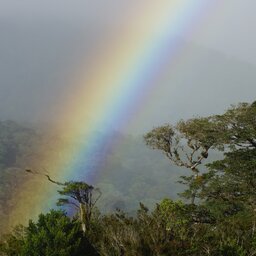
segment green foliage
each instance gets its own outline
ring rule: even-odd
[[[173,163],[179,166],[183,166],[192,170],[194,174],[190,176],[182,176],[180,182],[188,188],[181,195],[187,199],[191,199],[193,220],[199,226],[193,226],[194,233],[201,229],[205,230],[204,239],[212,237],[212,241],[198,241],[197,249],[204,243],[204,250],[210,255],[250,255],[255,253],[255,246],[252,246],[255,234],[256,208],[256,198],[255,194],[256,180],[256,105],[255,102],[251,104],[243,103],[234,106],[223,114],[204,118],[196,118],[185,121],[181,121],[175,126],[166,125],[154,129],[145,136],[146,143],[152,148],[161,149]],[[209,163],[202,167],[202,161],[208,157],[209,149],[219,150],[224,151],[223,159]],[[199,206],[195,205],[195,198],[198,198]],[[199,166],[203,169],[200,173]]]
[[[251,147],[255,147],[256,145],[255,140],[256,136],[256,132],[255,128],[256,124],[256,106],[255,102],[251,104],[247,103],[241,103],[236,106],[234,106],[227,111],[222,115],[218,115],[213,117],[213,122],[217,123],[220,127],[219,131],[219,135],[222,139],[222,143],[226,143],[232,146]]]
[[[6,238],[0,251],[4,255],[39,256],[37,255],[52,256],[67,256],[93,255],[97,255],[95,251],[88,241],[83,235],[82,231],[80,229],[80,224],[78,221],[69,219],[62,211],[55,211],[53,210],[46,214],[40,214],[37,222],[30,221],[28,227],[24,228],[23,234],[18,236],[17,237],[16,232],[12,235]]]
[[[23,247],[24,247],[25,241],[24,236],[25,238],[25,227],[24,227],[20,225],[16,227],[15,227],[12,233],[3,236],[0,242],[0,255],[14,256],[21,252]]]
[[[82,227],[83,232],[84,232],[90,228],[91,216],[93,212],[94,207],[97,201],[100,197],[101,196],[101,192],[97,189],[96,189],[92,186],[84,182],[79,182],[71,181],[63,183],[58,182],[51,180],[49,176],[48,177],[49,180],[54,183],[62,186],[62,189],[58,191],[59,194],[67,197],[69,198],[59,198],[57,204],[59,206],[67,204],[75,206],[76,209],[81,221]],[[97,197],[95,198],[94,199],[93,192],[97,191],[98,193]]]
[[[200,174],[199,166],[202,165],[203,161],[208,158],[209,150],[216,147],[221,148],[219,138],[218,136],[219,128],[218,124],[212,121],[212,116],[207,118],[196,118],[185,121],[182,120],[174,126],[170,125],[165,125],[154,129],[145,135],[144,138],[147,145],[152,148],[160,150],[168,157],[171,162],[177,166],[186,168],[192,171],[192,176],[188,177],[182,176],[183,181],[181,183],[188,186],[188,189],[182,194],[186,199],[190,199],[191,203],[195,203],[196,197],[197,199],[204,183],[204,174]]]
[[[80,227],[69,220],[62,212],[57,212],[53,211],[48,214],[44,215],[42,214],[40,215],[37,223],[30,221],[29,225],[27,229],[27,233],[25,245],[23,251],[23,255],[39,255],[70,255],[73,253],[77,253],[81,241],[79,237]],[[81,232],[80,235],[81,238]]]
[[[136,218],[130,217],[121,211],[117,211],[116,213],[104,216],[101,217],[99,221],[101,229],[99,239],[95,241],[96,247],[100,253],[100,255],[171,255],[174,253],[184,250],[186,242],[185,239],[189,229],[187,229],[189,222],[186,217],[188,216],[184,204],[180,202],[174,202],[168,199],[164,199],[151,213],[144,204],[140,204],[140,209],[138,210]]]

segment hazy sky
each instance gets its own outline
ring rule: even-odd
[[[101,43],[104,33],[114,33],[116,27],[121,26],[120,22],[125,14],[141,5],[146,4],[147,0],[47,0],[0,0],[0,119],[39,120],[47,117],[47,111],[52,108],[57,98],[65,96],[68,74],[79,65],[81,56],[89,56],[92,49]],[[194,115],[205,115],[223,111],[231,104],[241,101],[251,101],[255,99],[256,89],[256,18],[255,14],[256,6],[256,0],[205,0],[217,3],[212,5],[214,9],[209,13],[191,34],[177,34],[178,39],[184,44],[187,59],[183,59],[183,70],[169,70],[169,81],[153,94],[150,105],[139,113],[141,120],[134,129],[140,126],[146,129],[156,124]],[[160,3],[166,0],[154,0]]]
[[[94,29],[98,26],[115,26],[126,11],[142,4],[147,3],[147,0],[94,0],[36,0],[0,0],[0,16],[2,22],[9,22],[19,24],[26,21],[33,23],[52,22],[56,22],[63,23],[63,27],[67,24],[74,24],[80,26],[88,26]],[[240,58],[256,64],[256,53],[255,49],[256,41],[256,30],[255,26],[256,20],[255,13],[256,5],[256,1],[252,0],[205,0],[209,2],[217,2],[213,7],[217,9],[207,18],[205,23],[191,39],[196,42],[236,56]],[[163,3],[167,0],[160,0],[159,4]],[[195,2],[198,0],[192,0]]]

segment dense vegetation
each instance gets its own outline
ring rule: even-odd
[[[68,181],[63,183],[53,180],[46,175],[49,181],[55,183],[60,186],[59,193],[61,197],[58,202],[59,205],[72,204],[77,213],[74,217],[68,217],[65,212],[53,210],[46,214],[41,214],[36,222],[31,220],[28,226],[18,226],[9,234],[4,236],[0,245],[0,252],[4,255],[114,255],[178,255],[190,255],[194,256],[207,255],[219,256],[223,255],[238,256],[256,255],[256,108],[256,103],[249,104],[245,103],[234,106],[221,115],[216,115],[203,118],[194,118],[186,121],[182,120],[175,125],[166,125],[155,128],[144,136],[147,145],[164,153],[171,164],[187,169],[189,174],[180,177],[180,182],[185,188],[180,195],[182,200],[162,199],[151,211],[141,202],[136,215],[130,215],[120,210],[110,213],[101,213],[95,206],[97,189],[83,182]],[[32,175],[37,173],[28,170]],[[219,160],[212,160],[219,156]],[[145,190],[141,186],[140,191]]]

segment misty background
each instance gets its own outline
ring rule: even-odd
[[[47,1],[32,0],[16,1],[6,1],[0,0],[0,116],[2,120],[9,119],[21,121],[46,121],[58,118],[58,99],[65,98],[66,88],[76,86],[69,83],[70,76],[79,68],[80,62],[94,51],[98,45],[103,43],[104,35],[114,33],[121,24],[122,16],[146,1],[78,1]],[[182,65],[182,69],[176,70],[171,66],[169,77],[166,83],[156,87],[152,94],[150,109],[140,114],[141,120],[134,129],[143,132],[155,125],[197,115],[205,115],[222,112],[232,104],[243,101],[253,101],[256,90],[255,80],[256,50],[256,33],[254,11],[256,7],[256,1],[228,0],[226,1],[216,1],[215,9],[204,19],[190,35],[177,34],[177,38],[184,45]]]
[[[97,156],[100,160],[95,164],[100,168],[104,166],[104,171],[95,177],[95,181],[104,193],[105,199],[101,201],[102,207],[107,210],[116,208],[135,209],[140,201],[144,201],[148,206],[167,196],[174,197],[182,189],[176,182],[184,170],[175,168],[159,153],[146,148],[142,138],[143,134],[156,126],[167,123],[174,123],[181,118],[185,119],[195,116],[204,116],[224,112],[231,104],[254,101],[256,92],[256,18],[255,14],[256,0],[227,0],[217,1],[209,15],[189,35],[177,33],[177,39],[183,47],[182,60],[176,65],[171,65],[163,84],[157,85],[151,93],[147,106],[136,113],[139,118],[127,131],[113,131],[113,139],[118,137],[121,142],[110,155],[107,151],[100,152]],[[50,123],[56,121],[63,105],[59,105],[75,85],[71,81],[84,59],[91,58],[93,52],[104,45],[104,36],[122,31],[121,21],[124,15],[141,5],[146,4],[147,0],[110,0],[106,1],[66,0],[5,0],[0,0],[0,104],[1,138],[9,138],[4,140],[0,166],[1,182],[0,186],[1,216],[6,216],[14,204],[10,199],[7,203],[6,198],[9,192],[21,178],[16,167],[23,168],[30,159],[31,152],[35,153],[38,144],[47,150],[52,137],[47,137],[42,143],[42,139],[33,129],[44,123]]]

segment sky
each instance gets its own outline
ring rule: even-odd
[[[72,84],[72,76],[79,70],[84,59],[89,58],[95,50],[104,48],[104,40],[106,36],[117,35],[124,29],[124,15],[131,15],[126,18],[133,19],[132,13],[136,13],[140,6],[147,5],[148,1],[144,0],[91,0],[0,0],[0,120],[9,119],[34,122],[47,121],[52,121],[57,118],[63,105],[57,102],[65,102],[70,91],[66,88],[77,85]],[[144,132],[153,126],[168,122],[174,122],[181,118],[187,118],[198,115],[207,115],[222,112],[232,104],[240,102],[255,100],[256,88],[256,18],[255,14],[256,0],[230,0],[220,1],[206,0],[217,3],[212,5],[214,10],[207,12],[201,22],[194,28],[193,33],[184,33],[177,31],[176,38],[182,45],[183,51],[181,61],[175,66],[171,65],[162,84],[152,91],[145,108],[140,109],[137,113],[137,122],[130,127],[130,132]],[[138,29],[143,33],[143,23],[138,25]],[[160,5],[167,0],[158,0]]]
[[[106,1],[98,0],[93,1],[85,0],[28,0],[18,1],[20,0],[0,0],[0,15],[2,22],[9,22],[18,25],[23,22],[38,23],[52,23],[56,22],[63,23],[63,27],[67,24],[81,26],[88,26],[92,28],[106,26],[112,27],[117,25],[124,12],[146,2],[145,0],[110,0]],[[256,2],[253,0],[226,0],[218,3],[217,10],[209,19],[206,25],[194,35],[191,39],[198,43],[236,56],[249,62],[256,63],[256,55],[254,47],[256,43],[255,26],[255,14]],[[164,2],[164,0],[160,0],[159,3]]]

